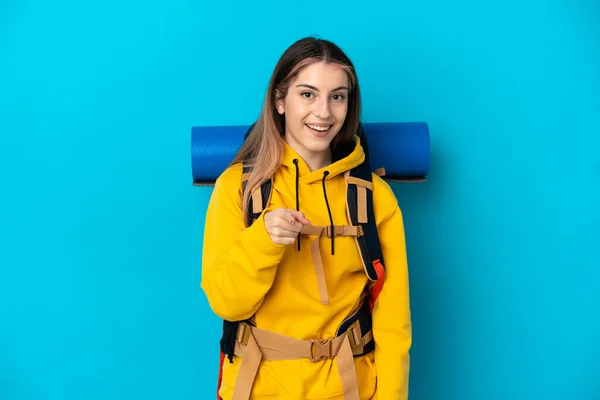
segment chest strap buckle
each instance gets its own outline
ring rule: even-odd
[[[309,358],[313,363],[320,361],[324,359],[331,358],[333,357],[332,348],[332,340],[330,339],[325,340],[321,339],[310,339],[311,347],[311,357]]]

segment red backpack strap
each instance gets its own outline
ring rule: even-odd
[[[223,352],[221,350],[220,352],[220,356],[219,371],[218,375],[217,392],[217,400],[222,400],[222,399],[219,394],[220,386],[221,388],[222,379],[222,375],[223,367],[225,356]]]

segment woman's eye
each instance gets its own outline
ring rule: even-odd
[[[344,99],[344,96],[340,94],[336,94],[332,96],[333,100],[338,101],[340,101]]]
[[[304,97],[308,99],[312,98],[312,93],[308,92],[303,92],[301,95]]]

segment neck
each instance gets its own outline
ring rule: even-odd
[[[307,149],[295,141],[287,135],[286,135],[285,139],[287,143],[304,161],[312,172],[313,171],[326,167],[332,163],[332,155],[330,146],[325,150],[316,152],[307,150]]]
[[[299,153],[310,169],[312,171],[314,171],[325,167],[331,164],[331,151],[328,149],[327,151],[320,153],[316,153],[303,154]]]

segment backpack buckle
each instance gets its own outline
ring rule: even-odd
[[[359,237],[364,236],[364,231],[362,225],[347,225],[343,226],[334,226],[333,232],[330,225],[324,228],[324,233],[326,237],[348,237],[346,236]]]
[[[309,358],[312,363],[317,362],[329,358],[333,357],[332,352],[332,340],[330,339],[325,340],[321,339],[310,339],[311,346],[311,350],[310,348],[311,355]]]
[[[364,231],[362,225],[357,225],[357,237],[361,237],[364,236]]]

